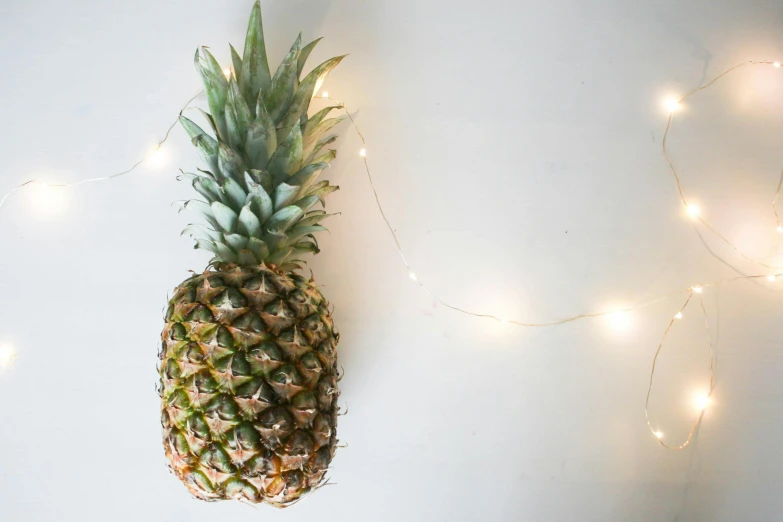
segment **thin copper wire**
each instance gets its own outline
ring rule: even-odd
[[[44,186],[54,188],[71,188],[90,183],[105,181],[111,180],[132,173],[134,170],[147,161],[156,153],[169,138],[171,132],[178,122],[179,118],[183,113],[197,97],[201,95],[203,91],[201,91],[192,97],[182,108],[177,119],[168,127],[163,138],[158,143],[155,148],[126,170],[105,176],[85,179],[71,183],[51,183],[36,179],[29,180],[18,185],[4,195],[0,200],[0,209],[4,205],[8,198],[18,191],[30,186],[35,185]]]
[[[411,278],[437,302],[443,306],[461,313],[475,317],[493,319],[501,322],[527,327],[543,327],[559,325],[576,321],[581,319],[598,317],[616,313],[633,311],[659,302],[675,295],[687,292],[688,296],[679,313],[680,315],[691,302],[696,288],[716,287],[729,282],[771,277],[767,275],[738,276],[715,282],[692,286],[686,290],[670,293],[634,306],[616,310],[581,314],[553,321],[537,323],[509,320],[492,314],[472,312],[445,302],[423,283],[414,273],[403,251],[398,236],[388,218],[381,203],[371,172],[366,154],[366,149],[363,149],[362,157],[366,174],[379,211]],[[669,450],[682,450],[691,443],[703,420],[705,408],[702,408],[685,441],[678,445],[667,444],[651,424],[649,414],[649,402],[653,387],[657,361],[667,337],[677,318],[671,319],[656,350],[651,368],[644,410],[646,422],[649,429],[663,447]],[[699,302],[703,317],[710,357],[710,381],[707,399],[711,397],[715,381],[715,356],[710,333],[708,318],[701,293],[699,291]],[[668,118],[662,142],[663,154],[674,176],[681,202],[688,208],[679,174],[673,163],[666,146],[673,115],[673,111]],[[743,257],[767,268],[776,269],[783,268],[770,265],[747,255],[703,218],[698,217],[699,221],[709,230]],[[681,98],[678,103],[681,103],[691,96],[709,87],[721,78],[738,68],[748,64],[770,64],[774,62],[755,62],[751,61],[732,67],[716,77],[708,83],[691,91]],[[361,141],[363,147],[366,147],[366,141],[354,119],[344,103],[327,96],[324,96],[344,110]],[[771,206],[780,225],[776,208],[776,203],[783,186],[783,171]]]
[[[667,146],[667,140],[675,112],[673,109],[669,114],[662,141],[662,152],[674,177],[680,199],[683,204],[687,209],[688,205],[683,189],[680,175],[669,153]],[[702,217],[697,217],[697,220],[739,255],[747,260],[764,267],[777,270],[783,267],[778,265],[771,265],[746,254],[724,235]],[[731,67],[705,84],[692,90],[679,99],[677,104],[681,104],[686,100],[697,93],[708,88],[727,75],[735,70],[748,65],[772,65],[776,62],[766,61],[747,61]],[[783,185],[783,171],[781,175],[777,188],[775,196],[772,202],[772,209],[776,218],[777,226],[781,226],[776,207]]]
[[[679,310],[679,318],[676,316],[671,319],[660,341],[653,358],[650,374],[644,409],[646,423],[651,433],[658,438],[660,444],[665,448],[671,450],[681,450],[688,446],[701,425],[706,408],[702,408],[684,442],[678,445],[673,445],[665,443],[662,436],[658,436],[660,432],[654,429],[651,423],[649,413],[649,405],[656,369],[656,365],[666,339],[674,324],[683,317],[683,313],[690,303],[694,295],[694,291],[690,291],[685,302]],[[710,378],[708,391],[705,399],[709,399],[714,389],[715,377],[715,355],[713,347],[708,319],[702,295],[698,294],[699,301],[704,323],[709,351],[709,370]]]

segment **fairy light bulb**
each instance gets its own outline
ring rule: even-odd
[[[681,311],[679,312],[677,312],[674,317],[676,319],[682,319],[683,317],[683,315]]]
[[[659,440],[663,438],[663,432],[659,431],[654,431],[653,433]]]
[[[366,157],[367,152],[365,148],[363,148],[359,151],[359,155],[362,157]]]
[[[780,68],[781,67],[781,63],[776,61],[776,62],[773,63],[773,66],[777,68]]]
[[[776,280],[776,276],[777,275],[771,274],[767,276],[767,280],[770,282],[775,282]]]
[[[608,325],[611,330],[616,333],[625,333],[629,331],[633,325],[633,317],[631,312],[627,310],[619,310],[608,314],[607,319]]]
[[[31,202],[31,207],[39,214],[43,216],[51,216],[60,213],[63,209],[65,202],[65,190],[63,187],[53,186],[43,182],[37,182],[32,185],[30,192]]]
[[[504,325],[508,323],[508,319],[504,317],[501,317],[497,319],[500,323],[500,324]]]
[[[168,163],[169,157],[168,152],[160,145],[153,148],[147,158],[147,162],[150,167],[154,169],[158,169],[164,167]]]
[[[707,408],[711,402],[711,400],[709,396],[705,395],[701,395],[696,397],[695,402],[697,409],[701,411]]]
[[[326,91],[324,91],[321,95],[322,98],[329,98],[329,93]]]
[[[695,219],[699,217],[700,213],[700,208],[698,205],[694,204],[687,204],[686,207],[686,211],[689,217],[693,219]]]
[[[779,225],[778,227],[777,225],[776,231],[779,233],[783,234],[783,226]]]
[[[692,288],[693,292],[700,294],[703,292],[703,288],[699,286],[695,286],[693,287]]]
[[[14,364],[16,357],[16,353],[13,347],[9,345],[0,345],[0,370],[4,370],[10,368]]]
[[[412,271],[409,271],[409,275],[410,279],[414,281],[418,281],[416,274]]]
[[[223,69],[223,72],[225,76],[227,79],[231,77],[231,68],[227,67]]]
[[[682,108],[680,101],[674,98],[669,98],[664,101],[664,106],[668,112],[668,113],[672,113],[677,111]]]

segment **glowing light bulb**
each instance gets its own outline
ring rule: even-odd
[[[701,294],[703,292],[703,288],[699,286],[695,286],[693,287],[692,288],[693,292]]]
[[[633,324],[633,316],[631,312],[627,310],[619,310],[608,314],[607,318],[609,327],[616,333],[624,333],[629,331]]]
[[[359,155],[362,157],[366,157],[367,152],[365,148],[363,148],[359,151]]]
[[[667,111],[670,113],[676,112],[682,108],[680,101],[674,98],[669,98],[664,101],[664,105]]]
[[[409,271],[409,277],[414,281],[418,281],[417,277],[415,273],[411,271]]]
[[[321,95],[322,98],[329,98],[329,95],[327,91],[324,91]]]
[[[773,66],[777,68],[780,68],[781,67],[781,63],[776,61],[776,62],[773,63]]]
[[[696,397],[695,402],[696,407],[700,410],[703,410],[707,408],[707,407],[711,402],[711,400],[709,396],[705,395],[701,395],[701,396]]]
[[[146,160],[148,164],[151,168],[158,169],[164,167],[168,163],[169,157],[166,151],[160,146],[155,146],[151,151]]]
[[[4,370],[11,367],[15,363],[16,354],[15,350],[9,345],[0,345],[0,369]]]
[[[223,72],[227,79],[231,77],[231,68],[227,67],[223,69]]]
[[[693,219],[694,219],[698,218],[700,213],[700,209],[698,205],[692,204],[687,204],[686,207],[686,211],[689,216]]]
[[[776,280],[776,275],[775,275],[772,274],[767,276],[767,280],[770,282],[775,282]]]
[[[777,226],[776,230],[778,233],[782,233],[783,235],[783,226],[779,226],[781,225]]]
[[[682,319],[683,317],[683,316],[682,312],[677,312],[677,314],[673,317],[676,319]]]
[[[656,437],[656,438],[661,439],[663,438],[663,433],[660,431],[655,431],[653,432]]]
[[[51,186],[43,182],[37,182],[31,186],[30,195],[32,199],[32,203],[31,207],[40,214],[50,216],[58,213],[63,209],[65,201],[65,192],[64,187]]]

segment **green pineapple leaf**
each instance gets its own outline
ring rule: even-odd
[[[301,116],[307,112],[316,86],[321,83],[331,70],[341,62],[344,56],[340,56],[326,61],[318,66],[312,71],[307,76],[297,90],[292,100],[291,104],[281,122],[280,126],[284,135],[286,135],[294,125],[299,125]]]
[[[265,169],[270,157],[277,147],[277,137],[274,123],[265,108],[261,94],[259,94],[257,105],[257,110],[255,120],[251,123],[249,128],[245,147],[248,164],[251,169]]]
[[[275,210],[278,210],[289,205],[295,198],[300,191],[300,187],[287,184],[288,183],[282,183],[276,187],[273,200]]]
[[[198,224],[188,224],[181,234],[181,236],[188,235],[195,239],[205,239],[213,242],[221,239],[222,235],[214,230],[204,225]]]
[[[257,237],[261,232],[261,223],[259,219],[252,210],[250,204],[248,204],[242,208],[238,217],[239,226],[238,224],[239,231],[249,237]]]
[[[224,176],[235,180],[236,181],[243,181],[244,179],[245,166],[241,157],[233,150],[223,143],[219,142],[218,161],[219,169]]]
[[[337,215],[337,213],[332,214],[328,214],[322,210],[314,210],[307,213],[304,218],[297,222],[297,226],[307,226],[316,224],[325,219],[331,216]]]
[[[244,207],[247,198],[247,194],[240,184],[235,181],[231,178],[227,178],[223,185],[223,192],[225,195],[223,202],[233,209],[235,212],[239,212]]]
[[[253,118],[249,108],[239,90],[239,88],[232,77],[229,82],[227,100],[225,108],[226,123],[229,143],[235,150],[244,147],[246,137]]]
[[[301,77],[304,66],[312,51],[315,47],[323,38],[317,38],[317,39],[309,43],[303,47],[300,53],[297,63],[297,76]]]
[[[295,205],[305,212],[307,211],[319,201],[319,197],[312,195],[302,198],[295,203]]]
[[[265,228],[269,231],[275,231],[284,232],[303,216],[303,209],[295,205],[291,205],[283,208],[275,212],[264,224]]]
[[[219,230],[220,227],[212,212],[211,206],[207,203],[199,200],[188,200],[182,205],[181,210],[188,209],[194,210],[200,214],[215,230]]]
[[[252,251],[247,249],[243,249],[238,251],[237,256],[237,264],[245,266],[250,266],[258,264],[259,260],[255,256]]]
[[[208,178],[198,177],[193,180],[192,184],[195,190],[209,201],[223,201],[222,192],[219,184],[215,181]]]
[[[297,124],[291,131],[288,136],[275,151],[269,161],[266,170],[270,173],[275,184],[276,184],[287,178],[295,173],[300,169],[303,155],[303,146],[302,135],[299,127]]]
[[[235,232],[238,218],[237,213],[233,211],[229,206],[217,201],[210,205],[212,213],[220,228],[225,231],[230,233]]]
[[[328,231],[328,229],[320,225],[303,226],[303,225],[298,224],[289,230],[287,234],[288,238],[288,244],[291,245],[295,243],[303,237],[317,232]]]
[[[328,164],[324,163],[315,163],[306,166],[293,175],[289,180],[289,183],[293,185],[297,185],[299,189],[299,193],[304,193],[313,183],[324,169],[328,167]]]
[[[226,138],[226,127],[223,112],[227,97],[228,82],[223,72],[215,58],[204,46],[201,54],[197,49],[195,57],[195,62],[197,69],[201,74],[204,85],[208,103],[210,110],[218,131],[218,136],[224,139]]]
[[[278,68],[265,95],[265,105],[267,110],[273,121],[278,122],[286,112],[293,98],[295,89],[297,61],[300,52],[301,36],[301,32],[294,44],[282,63]]]
[[[333,135],[318,140],[309,155],[305,161],[305,164],[312,163],[312,160],[319,156],[317,156],[323,147],[332,143],[337,139],[337,136]],[[330,162],[324,162],[328,164]],[[334,157],[331,158],[334,159]]]
[[[333,106],[329,106],[319,111],[309,118],[305,126],[304,134],[307,134],[309,129],[311,129],[318,125],[322,121],[323,121],[328,114],[333,110],[341,108],[338,104]]]
[[[326,153],[313,159],[313,162],[323,162],[328,164],[335,159],[337,152],[335,149],[331,149]]]
[[[243,249],[247,246],[249,238],[243,235],[239,234],[223,234],[227,244],[235,251],[239,251]]]
[[[226,262],[232,263],[237,262],[237,257],[234,251],[232,250],[226,245],[220,242],[216,242],[215,246],[217,250],[217,254],[220,260]]]
[[[260,2],[256,1],[251,12],[244,48],[240,87],[248,105],[254,103],[259,92],[266,91],[271,82],[271,78],[265,45]]]
[[[233,75],[237,83],[237,84],[241,85],[242,70],[243,68],[242,59],[236,50],[233,45],[229,44],[232,61],[233,71]]]
[[[280,264],[282,262],[293,252],[293,248],[287,247],[276,251],[266,259],[267,262],[274,265]]]
[[[251,237],[248,242],[248,247],[259,261],[265,259],[269,256],[270,252],[268,247],[265,242],[255,237]]]
[[[197,147],[202,158],[210,167],[216,170],[218,169],[218,144],[216,140],[207,134],[204,130],[191,120],[184,116],[180,116],[179,120],[186,132],[192,140],[193,144]]]

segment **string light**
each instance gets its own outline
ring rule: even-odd
[[[9,345],[5,344],[0,346],[0,370],[4,370],[10,368],[15,363],[16,357],[16,353],[13,347]]]
[[[26,188],[39,187],[41,186],[49,188],[73,188],[87,184],[112,180],[133,173],[140,166],[149,160],[151,156],[155,155],[168,140],[171,132],[178,122],[180,117],[190,106],[193,101],[204,92],[200,91],[189,100],[187,102],[180,111],[177,118],[167,129],[164,136],[158,144],[156,148],[143,157],[129,168],[125,170],[109,175],[100,177],[88,178],[72,183],[48,183],[38,179],[31,179],[16,186],[0,198],[0,209],[4,206],[8,199],[14,194]]]
[[[519,326],[538,327],[553,326],[591,317],[610,316],[616,325],[623,325],[624,319],[623,312],[640,308],[670,297],[670,294],[625,310],[581,314],[554,321],[539,323],[532,323],[506,319],[490,314],[478,313],[463,309],[445,302],[414,276],[410,269],[396,233],[388,219],[381,203],[366,158],[365,171],[376,201],[377,206],[394,241],[398,251],[413,280],[417,282],[435,301],[452,310],[478,318],[490,318],[501,322],[505,321]],[[703,410],[695,422],[685,442],[679,445],[665,444],[662,439],[663,435],[661,431],[652,428],[649,418],[649,402],[655,374],[657,359],[672,325],[683,316],[683,311],[695,293],[699,297],[710,354],[710,393],[714,384],[714,354],[710,337],[709,326],[702,298],[702,286],[693,286],[686,290],[688,297],[685,304],[671,320],[661,339],[653,360],[645,406],[645,415],[648,427],[664,448],[676,450],[684,449],[691,441],[703,418]],[[741,251],[700,216],[701,211],[697,204],[687,204],[682,188],[679,175],[667,150],[667,140],[674,112],[682,108],[682,102],[697,92],[706,89],[728,73],[744,64],[740,64],[729,69],[708,83],[692,91],[678,100],[670,99],[665,102],[669,115],[662,142],[662,152],[674,176],[680,197],[688,215],[701,223],[742,256],[763,266],[769,266],[746,255]],[[343,103],[328,97],[344,110],[364,146],[366,142],[351,114]],[[732,281],[758,279],[764,275],[752,275],[737,277],[704,285],[713,287]],[[783,185],[783,171],[773,203],[773,209],[778,217],[775,205]],[[366,155],[364,147],[360,152],[361,157]],[[772,63],[770,62],[747,62],[751,63]],[[778,218],[778,226],[783,228]]]
[[[674,111],[670,111],[662,140],[662,152],[675,181],[679,196],[689,215],[700,223],[739,255],[749,261],[763,267],[777,269],[783,267],[771,265],[747,255],[730,240],[707,221],[701,217],[698,207],[693,210],[691,205],[687,203],[679,173],[668,151],[667,142],[673,120]],[[746,61],[729,68],[707,83],[692,90],[680,99],[679,103],[710,87],[727,75],[740,68],[750,65],[773,65],[777,62],[763,61]],[[777,212],[776,205],[783,187],[783,170],[779,179],[777,190],[772,202],[772,208],[777,221],[777,225],[782,226]]]
[[[547,322],[536,323],[519,321],[493,315],[473,312],[450,304],[442,300],[417,278],[416,274],[411,270],[400,244],[399,240],[385,213],[375,186],[366,157],[366,146],[358,152],[364,159],[365,170],[376,201],[377,208],[381,214],[412,280],[418,283],[435,301],[452,310],[478,318],[494,319],[504,324],[512,324],[529,327],[545,327],[563,324],[582,319],[609,316],[619,323],[627,323],[630,311],[639,309],[683,293],[688,293],[687,300],[680,310],[671,320],[661,339],[653,359],[645,405],[645,415],[649,429],[665,448],[672,449],[683,449],[691,442],[693,435],[701,422],[714,385],[714,356],[706,313],[701,295],[702,287],[698,286],[667,294],[646,302],[620,310],[586,313]],[[669,332],[676,320],[683,317],[683,311],[688,305],[695,294],[698,294],[710,352],[710,386],[699,415],[686,441],[678,446],[670,446],[662,442],[663,434],[660,430],[653,429],[649,419],[648,407],[654,379],[657,360]],[[733,70],[744,65],[762,63],[780,67],[779,62],[747,62],[731,68],[708,83],[692,91],[679,100],[671,99],[666,102],[669,116],[664,134],[662,146],[663,153],[675,178],[679,194],[689,216],[699,221],[744,257],[753,260],[744,254],[699,216],[700,211],[698,206],[686,203],[679,176],[667,151],[666,143],[671,125],[673,113],[682,108],[682,102],[697,92],[707,88]],[[0,208],[12,194],[26,187],[37,185],[48,187],[75,187],[87,183],[110,180],[131,173],[141,164],[149,161],[152,166],[165,161],[165,152],[161,151],[161,147],[167,140],[172,129],[176,124],[176,120],[168,129],[163,139],[154,150],[127,170],[103,177],[86,179],[72,184],[52,184],[33,179],[15,187],[0,200]],[[776,276],[750,275],[735,277],[702,285],[706,287],[713,287],[739,280],[750,280],[766,277],[772,281]],[[323,92],[319,98],[335,101],[344,110],[364,146],[366,141],[354,119],[344,104],[332,99],[327,92]],[[12,365],[15,358],[13,350],[7,348],[5,352],[0,351],[0,364]],[[777,217],[775,203],[779,197],[783,179],[783,171],[773,205]],[[180,116],[201,93],[201,92],[188,101],[180,112]],[[778,231],[783,232],[783,228],[778,219]],[[230,68],[224,71],[228,77],[231,73]],[[760,262],[756,261],[759,265],[768,266]]]
[[[779,225],[776,227],[776,231],[779,233],[783,233],[783,226]]]
[[[775,282],[776,280],[776,275],[772,275],[772,274],[767,276],[767,280],[770,282]]]
[[[228,79],[231,77],[232,73],[232,71],[230,67],[225,67],[227,68],[223,68],[223,72],[226,78]]]

